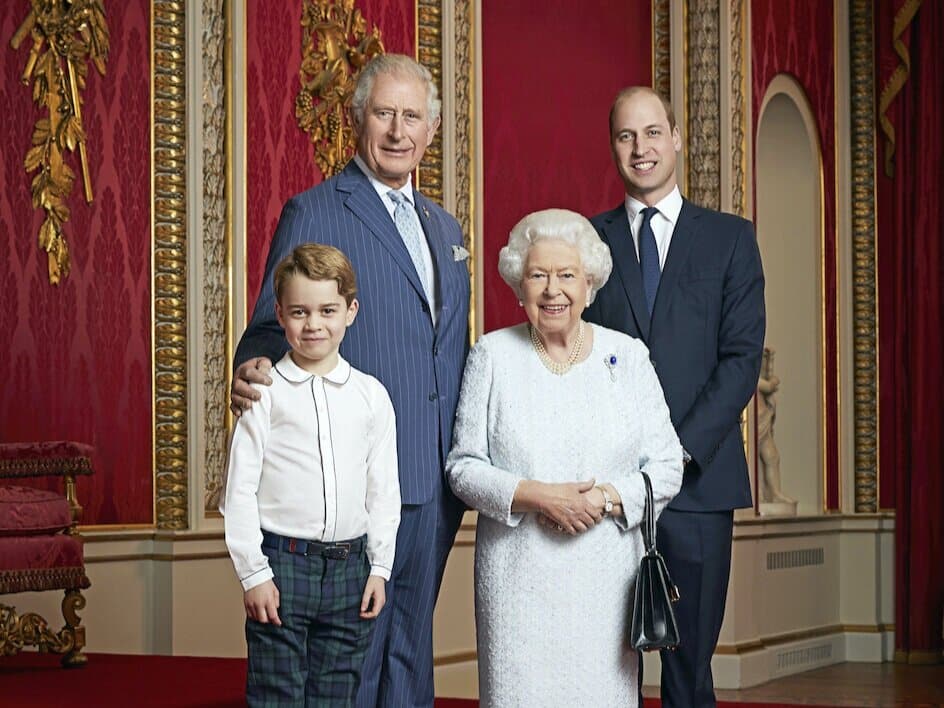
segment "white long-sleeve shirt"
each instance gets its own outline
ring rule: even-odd
[[[329,542],[348,540],[367,534],[367,552],[372,574],[390,579],[400,515],[400,499],[394,410],[387,391],[377,379],[355,369],[341,357],[336,368],[324,376],[313,375],[294,364],[290,352],[272,368],[272,386],[254,385],[262,398],[240,416],[231,443],[225,494],[219,507],[225,518],[225,540],[244,590],[249,590],[274,576],[261,549],[262,529],[288,537]]]

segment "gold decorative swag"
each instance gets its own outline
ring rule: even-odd
[[[26,172],[37,172],[31,183],[33,208],[43,207],[47,214],[39,232],[39,247],[47,253],[48,276],[51,284],[56,285],[70,272],[70,256],[62,226],[71,214],[66,202],[74,186],[75,174],[65,160],[65,151],[79,149],[86,202],[93,200],[85,142],[86,136],[82,119],[82,97],[80,91],[85,88],[89,59],[104,76],[109,44],[109,35],[102,0],[31,0],[31,10],[12,38],[10,44],[15,51],[29,34],[33,42],[21,80],[26,85],[33,80],[33,99],[48,110],[48,117],[39,118],[35,124],[31,144],[24,161]]]

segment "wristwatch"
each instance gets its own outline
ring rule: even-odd
[[[611,514],[614,506],[612,499],[606,490],[603,486],[596,486],[601,492],[603,496],[604,500],[603,515],[607,516]]]

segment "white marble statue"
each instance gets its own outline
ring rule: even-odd
[[[797,502],[783,493],[781,487],[780,462],[780,454],[774,439],[774,425],[776,418],[776,394],[780,385],[780,380],[774,372],[774,361],[775,349],[765,346],[758,384],[757,446],[761,469],[759,488],[760,508],[761,515],[795,515]]]

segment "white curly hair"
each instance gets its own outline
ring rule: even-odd
[[[529,214],[516,224],[510,233],[508,244],[500,250],[498,268],[503,280],[514,290],[519,299],[522,294],[521,284],[529,250],[535,243],[544,240],[559,240],[575,247],[579,253],[583,269],[590,281],[590,290],[588,294],[588,304],[592,303],[597,291],[606,283],[612,270],[613,263],[609,247],[602,241],[594,228],[586,218],[575,212],[563,209],[547,209]]]

